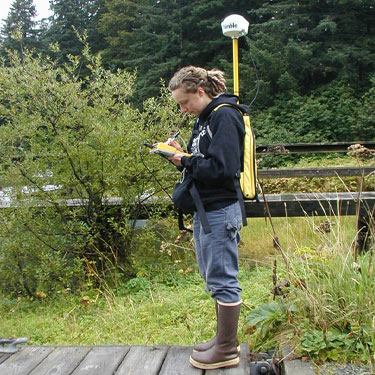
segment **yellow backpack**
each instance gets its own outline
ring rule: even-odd
[[[222,103],[213,109],[213,111],[216,111],[223,106],[231,106],[236,109],[242,114],[245,128],[244,149],[243,171],[241,171],[240,178],[240,185],[242,193],[245,199],[251,199],[249,200],[257,199],[257,173],[256,154],[256,150],[255,135],[253,130],[251,126],[250,119],[249,115],[241,109],[241,107],[228,103]]]

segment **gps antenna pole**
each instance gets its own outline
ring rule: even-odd
[[[245,36],[248,32],[249,22],[243,17],[237,14],[233,14],[225,18],[223,22],[221,23],[222,31],[224,35],[232,38],[233,52],[233,76],[234,94],[239,97],[239,80],[238,57],[238,37]]]
[[[239,96],[239,80],[238,61],[238,38],[234,38],[232,39],[233,51],[233,78],[234,90],[234,94],[237,96]]]

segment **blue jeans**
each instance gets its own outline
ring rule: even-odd
[[[193,227],[196,255],[199,268],[201,274],[206,283],[206,290],[211,292],[211,296],[222,302],[231,303],[241,301],[241,290],[237,276],[239,271],[238,262],[238,244],[240,240],[239,232],[242,226],[242,218],[240,206],[237,202],[221,209],[206,212],[207,218],[212,232],[208,234],[204,233],[197,213],[194,214],[194,227]]]

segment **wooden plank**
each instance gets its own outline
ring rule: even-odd
[[[192,347],[188,347],[172,346],[168,351],[167,355],[164,362],[159,375],[198,375],[203,374],[203,370],[195,368],[190,364],[189,359],[192,352]]]
[[[0,375],[23,375],[28,374],[53,351],[54,347],[22,347],[22,349],[18,352],[9,357],[7,360],[0,364]]]
[[[34,369],[29,375],[69,375],[83,360],[91,349],[91,347],[80,347],[70,346],[68,347],[56,347],[49,356]]]
[[[367,176],[370,174],[375,172],[375,167],[329,167],[325,168],[295,168],[273,169],[258,169],[258,178],[295,178],[306,177],[310,178],[315,177],[334,177],[341,176],[339,177],[358,176]]]
[[[168,346],[133,346],[129,351],[125,357],[124,360],[114,375],[158,375],[168,350]]]
[[[12,355],[9,354],[0,354],[0,364],[6,360]]]
[[[93,347],[91,351],[87,355],[80,365],[75,370],[71,375],[113,375],[126,355],[130,349],[130,347],[124,346],[104,346],[100,347]]]
[[[243,344],[241,344],[240,362],[238,366],[237,367],[217,369],[213,370],[206,370],[205,375],[246,375],[250,374],[250,350],[249,345]]]
[[[312,143],[277,144],[260,144],[256,146],[256,154],[265,154],[306,153],[316,153],[339,152],[347,152],[349,146],[356,144],[360,144],[365,147],[374,151],[375,147],[375,142],[367,141],[355,141],[351,142],[334,142]]]
[[[241,359],[238,367],[204,371],[193,367],[189,362],[189,357],[192,351],[192,347],[166,346],[151,346],[147,347],[141,346],[130,347],[124,346],[78,347],[74,346],[60,347],[23,347],[20,352],[13,355],[1,355],[0,359],[7,357],[5,361],[0,364],[0,375],[7,375],[126,375],[213,375],[250,375],[249,346],[241,343]]]

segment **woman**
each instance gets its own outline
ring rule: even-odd
[[[201,274],[206,283],[206,287],[215,301],[217,318],[217,335],[208,342],[195,345],[189,362],[197,368],[208,369],[236,366],[239,362],[239,347],[237,337],[237,330],[241,304],[241,290],[238,280],[238,250],[239,234],[242,224],[242,216],[234,181],[240,170],[243,158],[244,126],[242,115],[234,106],[238,106],[236,96],[227,93],[223,72],[216,70],[207,70],[198,67],[190,66],[181,69],[172,77],[168,87],[181,110],[197,116],[192,135],[187,147],[192,156],[188,157],[179,154],[169,157],[170,161],[178,167],[183,167],[192,176],[205,210],[211,232],[205,235],[198,213],[194,213],[194,222],[193,229],[197,260]],[[167,143],[182,151],[181,145],[170,138]],[[218,107],[222,103],[233,104]],[[247,111],[246,107],[242,106],[243,111]]]

